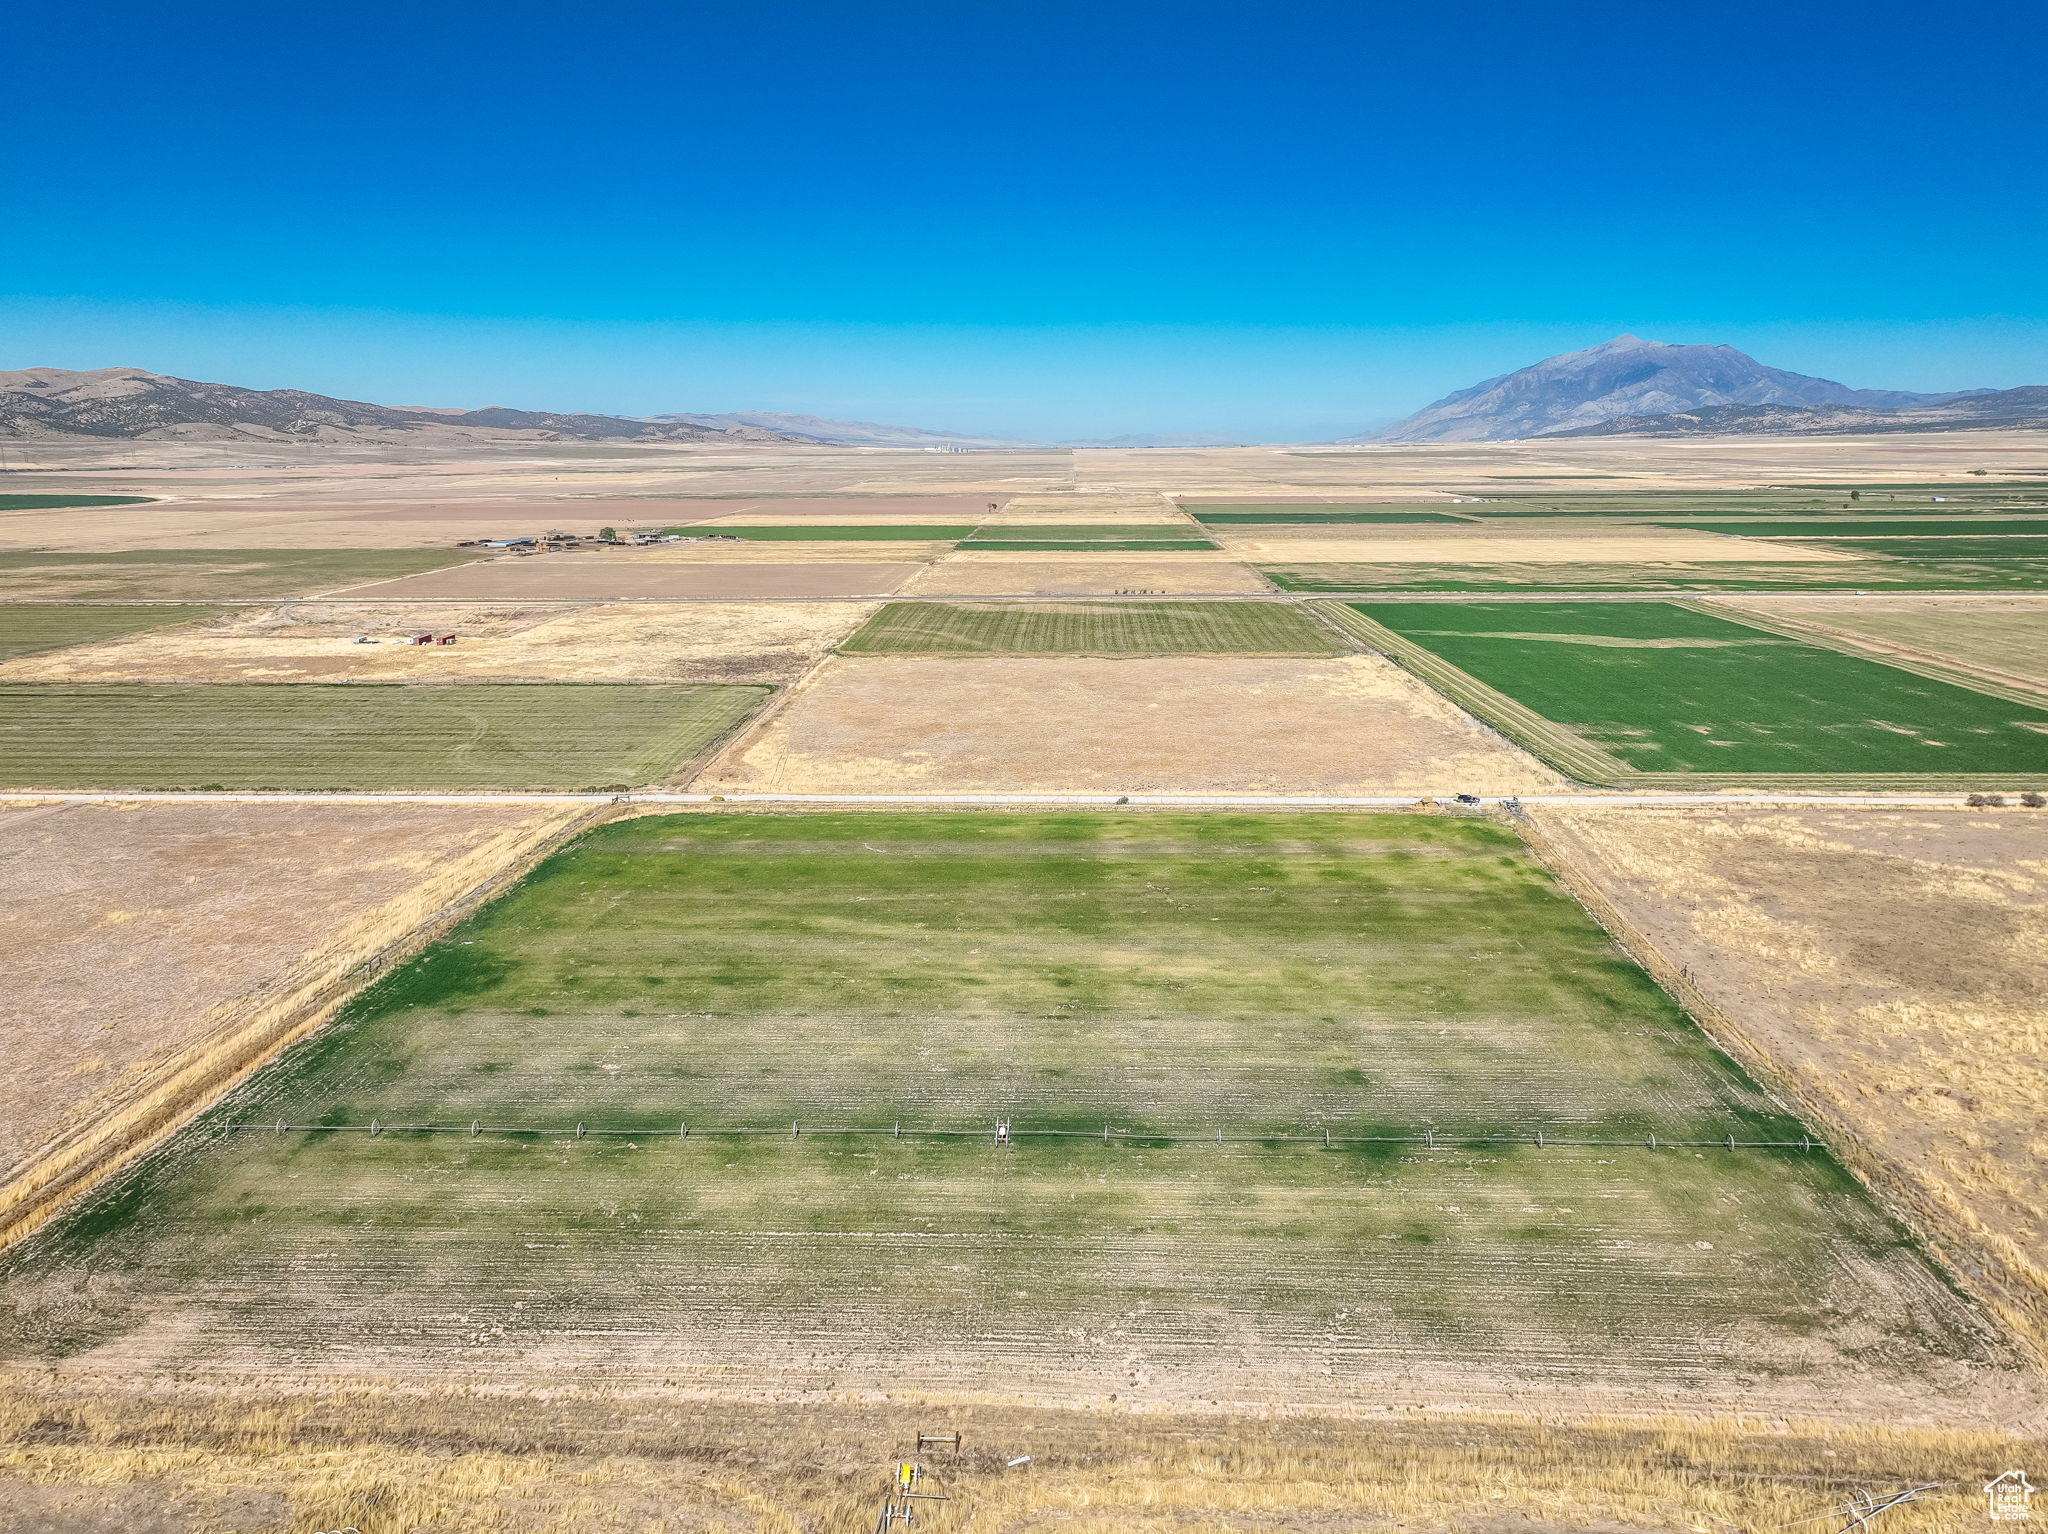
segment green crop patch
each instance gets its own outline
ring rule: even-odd
[[[1626,775],[1687,775],[1717,782],[1843,774],[1868,782],[2048,774],[2048,708],[1819,645],[1768,628],[1665,602],[1531,602],[1355,604],[1349,606],[1398,642],[1391,652],[1406,663],[1422,651],[1427,678],[1485,713],[1496,697],[1534,718],[1495,718],[1568,771],[1552,731],[1604,757]]]
[[[1943,521],[1915,518],[1806,520],[1790,519],[1736,521],[1720,520],[1657,521],[1654,526],[1763,538],[1802,539],[1931,537],[1946,540],[1958,537],[2027,534],[2048,537],[2048,519],[1959,518]]]
[[[1341,653],[1346,648],[1333,631],[1295,606],[1271,602],[1044,603],[1004,604],[899,602],[887,604],[839,647],[847,654],[1189,654],[1318,655]]]
[[[141,496],[108,496],[20,493],[0,495],[0,511],[44,509],[74,509],[151,503],[158,498]]]
[[[333,590],[470,562],[477,556],[467,550],[285,549],[229,550],[181,549],[104,552],[13,551],[0,553],[0,599],[186,601],[282,599],[318,595]]]
[[[473,684],[443,686],[296,684],[160,685],[27,683],[0,685],[0,786],[53,789],[263,789],[607,788],[657,784],[704,753],[758,706],[768,688],[729,685]]]
[[[1108,553],[1112,552],[1149,553],[1203,550],[1214,550],[1219,546],[1205,539],[1067,539],[1063,540],[1029,539],[994,540],[979,538],[960,543],[957,547],[962,550],[1013,551],[1058,551]]]
[[[214,616],[221,610],[213,607],[156,605],[131,607],[84,605],[39,605],[13,603],[0,605],[0,660],[97,641]]]
[[[1470,517],[1434,511],[1369,509],[1363,506],[1249,504],[1230,506],[1205,506],[1188,509],[1197,522],[1207,525],[1287,524],[1298,525],[1349,524],[1402,524],[1431,523],[1470,524]]]
[[[1343,814],[675,814],[618,821],[588,833],[261,1073],[189,1131],[0,1260],[0,1357],[60,1357],[146,1331],[162,1367],[231,1372],[372,1365],[381,1378],[521,1377],[785,1385],[800,1378],[1076,1391],[1095,1376],[1070,1341],[1115,1329],[1118,1364],[1168,1388],[1210,1378],[1276,1389],[1300,1367],[1342,1396],[1389,1376],[1442,1367],[1551,1387],[1647,1378],[1696,1398],[1754,1391],[1759,1374],[1818,1382],[1837,1366],[1810,1338],[1855,1331],[1857,1375],[1899,1386],[2021,1367],[1858,1188],[1623,955],[1502,824],[1446,817]]]
[[[665,533],[692,538],[734,538],[751,541],[801,540],[810,541],[956,541],[970,535],[975,530],[969,525],[892,525],[878,524],[824,525],[818,524],[755,526],[715,524],[695,524],[666,528]]]

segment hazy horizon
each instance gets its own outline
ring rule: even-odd
[[[734,14],[617,4],[585,22],[529,3],[295,14],[222,5],[189,15],[118,0],[24,15],[15,41],[45,79],[90,79],[90,100],[44,132],[16,134],[0,280],[0,366],[111,366],[392,403],[641,414],[774,410],[1039,440],[1211,432],[1244,440],[1319,440],[1372,428],[1485,378],[1627,332],[1676,343],[1731,343],[1773,366],[1867,387],[1935,391],[2048,382],[2048,294],[2038,280],[2040,125],[2028,104],[2045,17],[1994,3],[1858,8],[1740,4],[1705,18],[1605,2],[1540,13],[1488,2],[1445,13],[1307,4],[1225,9],[807,4]],[[1926,80],[1969,79],[1967,140],[1931,124]],[[1963,217],[1989,234],[1955,246]]]

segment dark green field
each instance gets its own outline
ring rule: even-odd
[[[2002,698],[1672,603],[1356,603],[1354,610],[1638,773],[1852,775],[2038,774],[2048,782],[2048,709]]]
[[[17,493],[13,494],[0,494],[0,510],[57,509],[83,508],[148,503],[158,498],[142,496],[108,496]]]
[[[1297,607],[1270,602],[1212,602],[976,604],[888,603],[839,647],[847,654],[1239,654],[1314,655],[1340,653],[1346,648],[1331,630]]]
[[[1276,505],[1189,508],[1197,522],[1207,525],[1284,524],[1294,525],[1448,523],[1469,525],[1472,519],[1461,515],[1422,510],[1373,510],[1336,506]]]
[[[209,607],[156,605],[135,607],[10,604],[0,604],[0,660],[114,637],[214,616],[221,609]]]
[[[710,748],[759,705],[768,688],[724,685],[488,684],[449,686],[277,684],[178,685],[29,683],[0,685],[0,785],[21,788],[85,789],[294,788],[299,789],[592,788],[657,784]]]
[[[973,532],[973,542],[979,544],[1032,540],[1067,542],[1137,542],[1185,540],[1200,537],[1200,530],[1183,522],[1158,524],[993,524],[980,526]]]
[[[1704,1038],[1500,824],[1435,816],[1049,813],[709,815],[639,817],[598,828],[365,996],[158,1154],[0,1261],[0,1358],[57,1358],[116,1341],[165,1368],[253,1379],[357,1369],[414,1381],[656,1382],[778,1388],[1000,1389],[1171,1400],[1232,1390],[1327,1401],[1447,1379],[1752,1400],[1761,1380],[1813,1391],[1846,1370],[1894,1389],[2018,1364],[1825,1152],[1671,1145],[1672,1140],[1797,1140],[1801,1130]],[[1435,1143],[1346,1144],[1344,1137],[1428,1131]]]
[[[472,561],[477,556],[469,550],[260,549],[256,550],[151,550],[80,553],[33,551],[0,553],[0,599],[204,601],[303,597]]]
[[[924,526],[869,524],[843,525],[804,524],[800,525],[753,526],[695,524],[666,528],[664,532],[693,538],[728,537],[754,541],[796,540],[819,541],[955,541],[970,535],[975,530],[969,525]]]

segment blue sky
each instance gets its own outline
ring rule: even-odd
[[[0,216],[0,367],[130,365],[260,387],[298,387],[389,402],[617,411],[783,409],[1045,437],[1208,429],[1254,437],[1327,435],[1386,419],[1481,377],[1627,330],[1672,341],[1736,343],[1770,363],[1866,386],[1936,389],[2048,382],[2041,77],[2048,10],[2007,0],[1765,4],[1290,3],[646,4],[131,3],[25,7],[8,25],[10,119]]]

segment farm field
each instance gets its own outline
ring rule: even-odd
[[[9,604],[0,604],[0,663],[19,657],[57,650],[146,630],[182,624],[213,616],[219,609],[203,606],[145,606],[133,607]]]
[[[2048,778],[2048,705],[2022,702],[1848,654],[1674,602],[1333,603],[1331,613],[1360,613],[1386,639],[1389,651],[1548,758],[1598,782],[1641,777],[1661,783],[1681,774],[1717,782],[1752,782],[1763,776],[1853,775],[1859,781],[1948,781],[1989,774]]]
[[[957,547],[964,551],[1039,551],[1118,552],[1149,554],[1182,551],[1214,551],[1218,545],[1202,538],[1112,538],[1106,537],[1071,539],[1033,537],[993,539],[978,537],[960,543]]]
[[[2040,977],[2048,947],[2048,813],[2023,811],[1680,808],[1630,813],[1544,806],[1533,813],[1558,850],[1697,988],[1798,1096],[1867,1150],[1879,1177],[1926,1213],[1958,1265],[1995,1285],[2005,1315],[2039,1345],[2048,1342],[2048,1171],[2039,1143],[2048,1097],[2048,1012]]]
[[[1983,591],[2048,589],[2048,560],[1896,560],[1865,546],[1837,562],[1794,563],[1777,559],[1777,550],[1790,546],[1773,542],[1771,561],[1698,563],[1675,561],[1574,565],[1567,563],[1513,563],[1479,559],[1422,563],[1373,562],[1290,564],[1278,543],[1256,568],[1280,590],[1311,592],[1423,591],[1484,593],[1556,590],[1594,592],[1731,592],[1777,590]]]
[[[846,525],[793,520],[785,525],[746,525],[720,522],[712,526],[683,525],[663,529],[668,533],[699,537],[710,536],[766,541],[790,540],[807,541],[906,541],[947,542],[965,538],[974,532],[973,525],[947,526],[877,522]]]
[[[1838,518],[1827,521],[1800,519],[1729,521],[1657,521],[1654,526],[1762,538],[1808,538],[1933,537],[1943,539],[1969,536],[2048,535],[2048,519],[2003,520],[1983,517],[1957,517],[1945,521],[1900,517],[1887,520]]]
[[[0,494],[0,511],[83,508],[147,503],[152,497],[45,494],[41,493],[13,494]]]
[[[701,756],[757,707],[768,691],[763,687],[663,685],[203,685],[0,683],[0,786],[53,789],[303,788],[592,788],[658,783]]]
[[[873,611],[873,605],[855,602],[697,602],[681,604],[362,604],[329,602],[243,609],[200,623],[0,663],[0,681],[271,682],[510,680],[526,681],[785,682],[797,679]],[[405,643],[419,632],[458,635],[455,645]],[[0,607],[0,633],[10,613],[29,609]],[[56,611],[102,613],[117,609],[71,608]],[[356,644],[359,635],[377,638],[376,644]]]
[[[1236,657],[835,656],[797,685],[786,705],[723,750],[691,784],[700,791],[859,793],[920,792],[1178,792],[1391,794],[1536,792],[1565,786],[1565,780],[1384,659],[1355,655],[1312,660]]]
[[[1809,546],[1856,554],[1877,554],[1904,559],[1990,561],[2019,560],[2034,568],[2048,562],[2048,536],[2004,536],[1982,537],[1951,535],[1938,537],[1828,538],[1809,537],[1803,541]]]
[[[1246,566],[1227,562],[1180,557],[1169,560],[1048,558],[1043,560],[984,555],[967,558],[955,557],[926,567],[899,589],[899,594],[959,596],[1068,596],[1143,593],[1148,595],[1269,594],[1273,586]]]
[[[887,604],[838,648],[842,654],[1204,654],[1331,655],[1349,649],[1333,631],[1297,606],[1274,603],[1172,603],[973,606],[900,602]]]
[[[1254,506],[1190,506],[1189,513],[1199,524],[1221,526],[1271,524],[1294,525],[1456,524],[1471,525],[1471,518],[1439,511],[1349,508],[1307,504]]]
[[[1880,650],[1892,644],[1929,658],[2003,674],[2020,681],[2048,685],[2048,605],[2030,599],[1934,598],[1856,598],[1772,599],[1748,607],[1740,598],[1715,599],[1715,604],[1766,618],[1783,617],[1853,639],[1876,641]]]
[[[1169,523],[1147,523],[1135,521],[1095,524],[1059,524],[1037,521],[1009,520],[983,524],[973,531],[973,542],[1042,541],[1083,542],[1154,541],[1201,541],[1203,530],[1185,521]]]
[[[882,596],[892,593],[923,567],[919,563],[837,561],[765,562],[756,554],[747,562],[679,561],[620,555],[575,555],[492,560],[417,576],[352,587],[340,594],[366,601],[445,600],[463,601],[807,598]]]
[[[1230,553],[1250,561],[1295,564],[1338,563],[1376,563],[1464,565],[1521,564],[1579,566],[1662,564],[1683,565],[1758,562],[1758,548],[1744,540],[1708,534],[1691,535],[1647,529],[1622,533],[1602,528],[1531,536],[1519,529],[1505,532],[1487,529],[1442,536],[1394,529],[1377,536],[1365,530],[1319,538],[1273,529],[1254,536],[1222,535]],[[1771,545],[1770,560],[1784,563],[1837,564],[1841,555],[1793,544]]]
[[[0,1084],[0,1231],[22,1217],[46,1178],[60,1185],[149,1126],[148,1112],[195,1106],[247,1056],[279,1041],[358,967],[452,899],[479,885],[587,810],[538,807],[173,802],[145,804],[61,804],[0,810],[0,846],[13,896],[0,925],[9,958],[9,983],[0,999],[0,1040],[10,1064]]]
[[[344,586],[460,564],[474,557],[468,550],[330,549],[148,550],[77,553],[42,551],[0,552],[0,600],[203,601],[215,599],[282,599],[315,595]]]
[[[1433,816],[1006,814],[640,816],[596,829],[365,996],[163,1153],[13,1251],[0,1270],[15,1301],[0,1350],[84,1378],[139,1370],[201,1381],[357,1377],[449,1385],[531,1378],[780,1397],[821,1387],[1144,1402],[1503,1399],[1667,1401],[1999,1417],[2031,1388],[2018,1358],[1822,1151],[1683,1148],[1672,1140],[1797,1139],[1799,1129],[1620,954],[1502,825]],[[356,1125],[529,1125],[548,1134],[215,1133],[226,1122]],[[1283,1143],[1275,1135],[1410,1133],[1420,1123],[1444,1138],[1434,1145]],[[774,1125],[891,1125],[965,1136],[774,1134]],[[1479,1145],[1460,1138],[1546,1125],[1551,1144]],[[1075,1136],[991,1143],[996,1119]],[[1557,1143],[1660,1134],[1663,1149]]]

